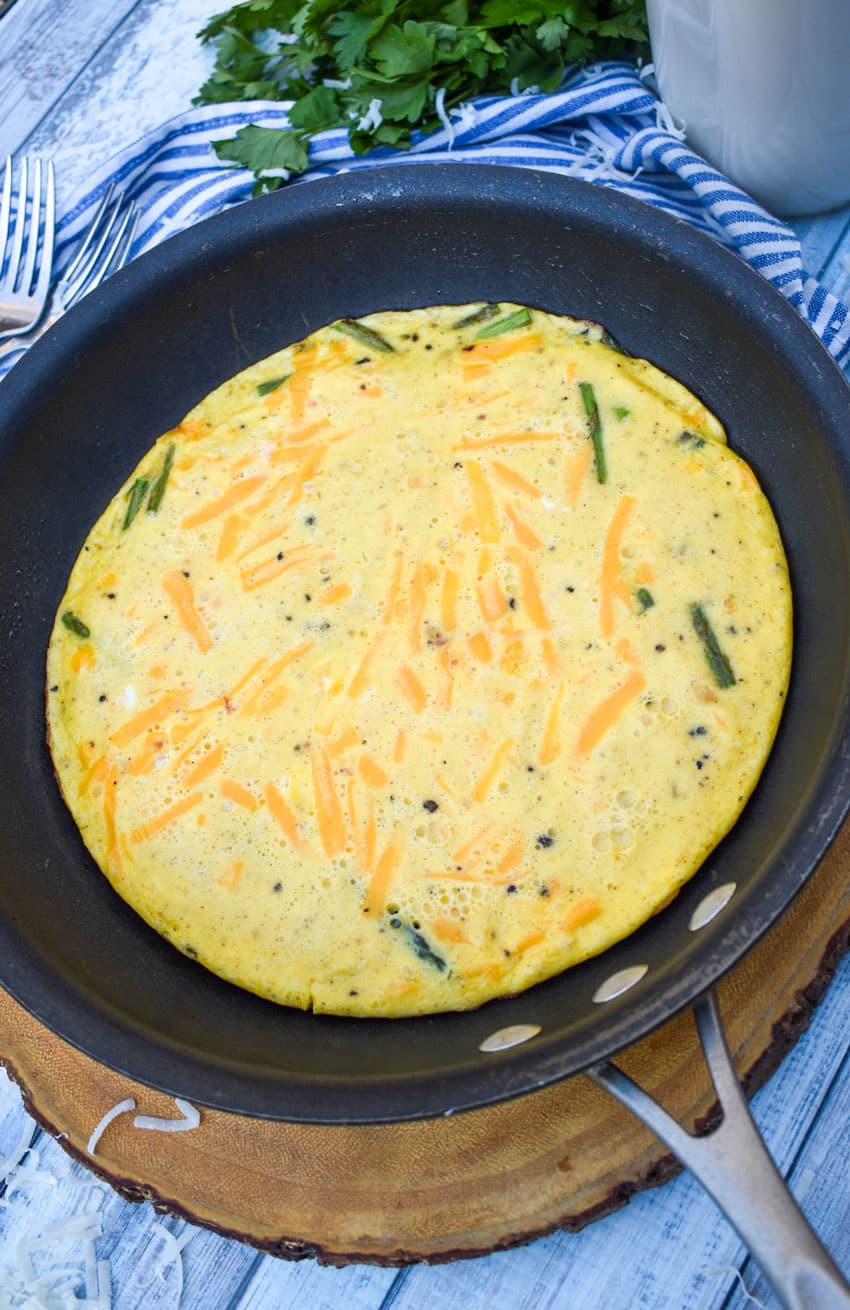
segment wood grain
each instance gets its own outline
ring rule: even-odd
[[[55,161],[58,193],[61,206],[73,190],[113,155],[165,120],[190,108],[191,99],[207,76],[213,59],[210,49],[201,46],[196,35],[205,20],[221,7],[216,0],[62,0],[19,0],[22,18],[28,21],[16,44],[0,44],[0,78],[0,151],[20,149]],[[17,8],[3,23],[17,21]],[[11,107],[11,117],[2,117],[4,107]],[[71,26],[65,49],[65,23]],[[38,21],[30,23],[33,10]]]
[[[435,1262],[497,1250],[560,1228],[577,1229],[623,1204],[636,1191],[658,1185],[679,1170],[675,1162],[631,1116],[581,1077],[526,1097],[455,1118],[397,1125],[346,1128],[274,1123],[205,1110],[200,1129],[176,1136],[137,1132],[126,1115],[108,1128],[93,1159],[85,1152],[89,1133],[108,1107],[131,1095],[143,1112],[178,1118],[173,1101],[103,1068],[44,1030],[9,997],[0,997],[0,1050],[35,1116],[52,1130],[67,1133],[63,1146],[130,1199],[148,1198],[175,1214],[280,1255],[342,1264],[356,1260],[395,1266],[422,1259]],[[719,987],[730,1045],[750,1093],[763,1083],[802,1031],[850,940],[850,830],[845,830],[827,860],[778,926]],[[712,1120],[714,1097],[699,1052],[691,1016],[685,1014],[626,1052],[619,1063],[688,1126],[703,1128]]]
[[[56,104],[98,49],[136,4],[138,0],[63,0],[59,5],[53,0],[18,0],[13,9],[4,16],[0,48],[0,156],[17,150],[32,130]]]

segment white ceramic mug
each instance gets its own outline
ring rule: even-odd
[[[684,122],[687,143],[770,210],[783,215],[798,215],[832,209],[850,200],[850,0],[647,0],[653,59],[661,95],[676,118]]]

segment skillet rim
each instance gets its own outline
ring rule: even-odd
[[[315,1079],[284,1078],[286,1105],[279,1105],[281,1077],[246,1076],[223,1061],[199,1060],[160,1033],[153,1035],[104,1007],[82,1020],[78,1011],[81,993],[59,995],[9,923],[0,923],[0,955],[3,985],[40,1020],[74,1045],[140,1082],[236,1113],[306,1122],[362,1123],[410,1120],[479,1107],[531,1091],[586,1068],[637,1041],[686,1007],[733,966],[767,932],[810,876],[833,840],[850,805],[850,754],[841,747],[850,727],[850,697],[847,693],[830,742],[829,786],[824,782],[806,801],[802,829],[793,839],[796,861],[782,868],[772,895],[723,930],[723,918],[706,937],[698,959],[661,988],[650,979],[634,996],[601,1012],[593,1032],[605,1034],[564,1058],[562,1035],[551,1051],[543,1040],[466,1070],[431,1079],[425,1091],[415,1075],[398,1075],[392,1105],[374,1109],[386,1076],[322,1079],[323,1104],[317,1104]],[[509,208],[544,192],[560,216],[613,228],[621,218],[640,232],[651,250],[734,284],[738,298],[768,303],[764,332],[779,347],[787,333],[819,379],[836,432],[840,414],[850,414],[850,389],[835,362],[791,305],[736,255],[684,223],[635,199],[572,179],[506,166],[432,163],[424,171],[399,164],[321,179],[321,186],[298,186],[251,203],[249,241],[256,247],[286,228],[288,220],[308,217],[316,199],[328,208],[381,198],[390,209],[400,199],[438,204],[481,203],[485,191]],[[128,304],[149,275],[165,277],[170,265],[217,247],[220,257],[240,239],[241,205],[196,225],[145,254],[85,300],[19,363],[0,387],[0,430],[29,392],[53,378],[55,368],[99,322]],[[836,465],[843,465],[845,511],[850,501],[848,455],[839,448],[834,452]],[[206,1090],[198,1094],[198,1076],[206,1073]],[[393,1020],[397,1024],[428,1024],[426,1020]],[[141,1071],[138,1058],[140,1047],[148,1058]],[[483,1015],[488,1007],[457,1016]]]

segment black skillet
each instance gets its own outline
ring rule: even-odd
[[[506,1099],[584,1070],[634,1101],[605,1060],[695,1001],[760,938],[808,879],[834,836],[850,804],[847,695],[850,690],[850,389],[798,314],[762,278],[712,241],[657,211],[608,190],[519,169],[437,164],[372,170],[294,187],[209,220],[137,260],[63,319],[0,384],[0,574],[5,620],[0,634],[3,874],[0,883],[0,982],[44,1023],[100,1061],[152,1086],[233,1112],[291,1120],[350,1124],[434,1116]],[[152,440],[226,377],[330,320],[376,310],[500,298],[602,322],[632,354],[645,356],[693,389],[724,420],[734,447],[753,465],[775,508],[790,560],[795,602],[795,657],[791,690],[774,752],[741,821],[672,905],[626,941],[559,978],[475,1012],[399,1021],[349,1021],[284,1010],[223,983],[167,946],[118,899],[89,858],[55,785],[44,737],[43,663],[51,622],[71,565],[91,524]],[[478,1049],[495,1031],[516,1025],[539,1025],[539,1035],[495,1054]],[[749,1226],[746,1239],[789,1289],[791,1274],[755,1230],[789,1222],[775,1213],[768,1224]],[[736,886],[727,906],[699,931],[689,925],[708,892],[731,884]],[[613,975],[646,968],[638,983],[605,1003],[595,1001]],[[696,1152],[658,1121],[655,1129],[694,1166]],[[721,1043],[704,1000],[697,1012],[712,1051]],[[726,1192],[723,1205],[744,1230],[751,1201],[737,1209]],[[749,1165],[731,1180],[738,1193]]]

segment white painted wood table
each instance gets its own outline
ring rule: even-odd
[[[113,1305],[119,1310],[181,1306],[186,1310],[332,1310],[418,1310],[429,1305],[444,1310],[584,1310],[601,1306],[608,1310],[744,1310],[744,1306],[775,1304],[758,1271],[729,1226],[689,1175],[632,1200],[626,1208],[576,1235],[557,1234],[518,1250],[442,1267],[325,1269],[309,1261],[292,1265],[123,1200],[76,1165],[25,1115],[18,1092],[0,1072],[0,1174],[30,1141],[31,1151],[0,1193],[0,1309],[24,1303],[12,1291],[23,1261],[31,1260],[37,1272],[62,1268],[62,1277],[52,1283],[51,1306],[79,1305],[85,1297],[85,1261],[93,1256],[109,1262]],[[55,159],[60,196],[66,196],[111,154],[166,118],[187,108],[211,62],[194,37],[204,20],[220,6],[216,0],[16,0],[10,7],[3,1],[0,13],[0,156],[21,151]],[[850,962],[845,960],[809,1030],[753,1104],[770,1149],[813,1223],[846,1272],[850,1268]],[[850,296],[850,207],[836,213],[795,223],[808,270],[839,295]],[[77,1235],[58,1238],[49,1226],[82,1214]],[[48,1304],[49,1280],[36,1303]]]

